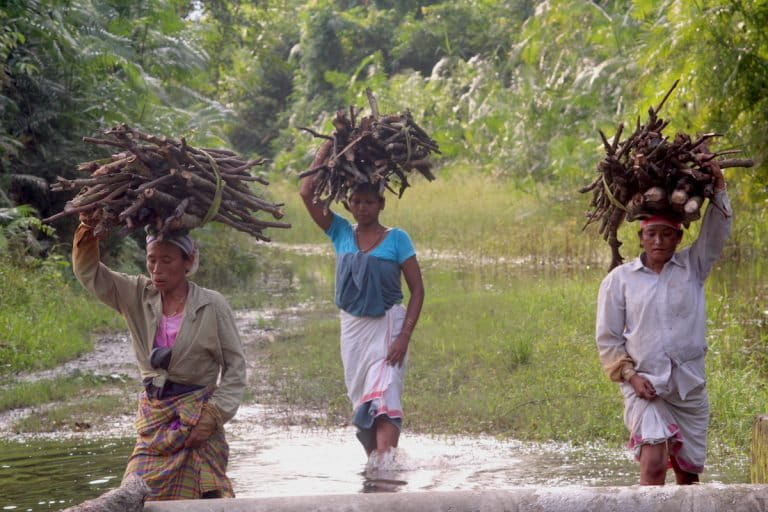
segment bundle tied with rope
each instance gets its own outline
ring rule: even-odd
[[[592,183],[580,189],[581,193],[592,192],[591,211],[587,213],[587,221],[584,227],[599,221],[599,232],[609,244],[612,252],[610,270],[623,262],[619,249],[621,243],[617,238],[617,231],[624,220],[633,221],[656,215],[660,215],[689,227],[690,223],[700,218],[703,202],[714,197],[714,179],[711,167],[714,161],[720,168],[753,167],[753,161],[746,159],[717,159],[741,150],[725,150],[712,153],[707,146],[710,141],[722,134],[708,133],[694,137],[682,132],[677,133],[671,140],[662,133],[670,121],[658,118],[658,113],[679,82],[676,81],[655,109],[650,106],[648,123],[641,124],[638,117],[635,130],[628,138],[621,140],[624,125],[620,124],[611,142],[601,130],[600,133],[606,155],[597,165],[598,174]]]
[[[117,148],[121,150],[107,158],[79,164],[78,170],[91,173],[89,178],[69,179],[59,177],[51,186],[52,191],[78,191],[75,197],[66,203],[63,211],[46,219],[47,223],[68,215],[96,211],[94,233],[99,236],[118,226],[130,232],[143,227],[160,238],[169,233],[196,228],[213,221],[219,222],[249,234],[260,240],[269,241],[263,232],[266,228],[289,228],[290,224],[256,218],[255,213],[262,211],[269,213],[276,219],[282,218],[281,204],[274,204],[254,194],[248,183],[255,182],[265,186],[269,184],[263,177],[250,175],[250,168],[263,164],[264,160],[247,160],[230,150],[191,147],[183,137],[179,140],[147,134],[121,123],[106,131],[107,139],[84,137],[84,142]]]
[[[432,153],[440,153],[438,145],[414,120],[409,109],[400,114],[380,115],[376,98],[368,88],[366,92],[371,111],[370,115],[357,119],[358,112],[354,106],[349,106],[349,116],[345,110],[339,110],[333,120],[334,132],[330,135],[325,135],[305,127],[298,127],[316,137],[327,140],[332,147],[326,159],[300,175],[301,179],[315,174],[313,201],[327,210],[332,202],[345,202],[351,190],[359,183],[370,183],[378,186],[380,193],[389,190],[400,198],[410,184],[409,177],[415,170],[430,181],[436,179],[431,170],[432,164],[428,157]]]

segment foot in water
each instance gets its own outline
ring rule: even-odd
[[[396,492],[409,483],[401,478],[408,469],[404,462],[406,458],[404,451],[393,448],[382,454],[374,452],[369,458],[363,475],[364,479],[362,492],[366,493],[375,492]]]

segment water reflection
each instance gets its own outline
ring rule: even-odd
[[[94,442],[35,442],[20,444],[10,443],[0,445],[0,509],[25,511],[38,510],[58,510],[77,504],[85,499],[97,496],[119,485],[128,456],[132,448],[132,441],[119,439]]]
[[[594,486],[635,485],[638,478],[638,466],[626,450],[597,443],[578,446],[566,443],[537,443],[495,439],[491,437],[433,436],[404,433],[398,451],[382,460],[366,463],[364,452],[354,436],[354,426],[328,430],[299,427],[265,428],[255,427],[230,436],[232,458],[229,473],[239,497],[252,497],[410,491],[502,489],[523,486],[556,486],[575,485]],[[709,483],[748,483],[748,468],[746,459],[717,460],[712,457],[702,480]],[[240,421],[249,422],[248,415],[261,414],[246,408]],[[671,471],[669,483],[673,482]]]
[[[625,450],[598,444],[576,446],[565,443],[535,443],[479,437],[404,435],[398,451],[384,459],[367,464],[363,451],[354,436],[354,427],[318,429],[261,425],[265,409],[245,406],[229,430],[231,457],[228,471],[238,497],[256,497],[411,491],[501,489],[524,486],[558,486],[573,485],[596,486],[633,485],[637,483],[638,467]],[[35,442],[3,445],[0,457],[0,509],[29,511],[58,510],[97,496],[118,485],[132,446],[132,439],[95,442]],[[712,460],[702,478],[704,483],[748,483],[748,460],[742,459]]]
[[[229,472],[239,497],[253,497],[399,491],[498,489],[531,485],[541,486],[584,485],[588,486],[631,485],[637,483],[638,467],[623,449],[596,444],[532,443],[484,438],[419,436],[406,431],[401,441],[401,449],[389,459],[369,466],[351,428],[323,430],[269,425],[262,421],[263,409],[244,407],[230,427],[231,458]],[[39,442],[0,445],[0,510],[59,510],[101,494],[118,484],[134,441],[130,440]],[[331,257],[264,256],[264,267],[253,280],[244,280],[239,288],[227,294],[241,307],[295,305],[310,298],[332,297],[333,266]],[[425,259],[425,275],[434,280],[445,279],[458,288],[496,293],[516,280],[527,280],[552,274],[552,268],[500,263],[485,266],[459,265],[449,269]],[[764,323],[765,300],[768,290],[763,267],[755,264],[748,271],[727,264],[716,271],[707,286],[711,307],[716,307],[718,298],[732,296],[734,291],[757,299],[746,304],[756,312],[745,316]],[[745,457],[727,459],[711,453],[703,482],[740,483],[749,482],[748,462]],[[570,267],[564,271],[576,273],[597,284],[605,269]],[[761,324],[751,327],[756,330],[763,328]]]

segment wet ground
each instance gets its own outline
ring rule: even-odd
[[[228,472],[238,497],[288,496],[370,492],[493,489],[527,486],[579,486],[634,485],[637,479],[637,466],[625,451],[598,445],[575,446],[563,443],[530,443],[486,437],[430,436],[405,433],[398,450],[391,457],[367,462],[351,427],[324,429],[279,425],[274,418],[281,412],[252,404],[244,407],[228,427],[231,455]],[[99,495],[118,484],[132,445],[131,437],[95,440],[82,437],[65,441],[37,440],[0,446],[0,509],[31,511],[60,509]],[[728,465],[712,464],[705,475],[704,482],[740,483],[745,481],[746,460],[739,465],[730,460]]]
[[[581,485],[590,486],[636,484],[638,467],[626,451],[614,446],[555,443],[531,443],[487,437],[431,436],[405,431],[398,451],[388,458],[368,463],[351,427],[315,428],[314,412],[255,403],[271,389],[261,359],[265,347],[298,325],[300,314],[319,305],[302,300],[319,294],[307,292],[301,297],[289,297],[290,307],[241,310],[235,315],[248,356],[251,398],[226,428],[232,451],[228,471],[239,497],[253,497],[373,492],[485,489],[500,489],[530,485],[541,486]],[[127,412],[105,417],[83,430],[64,426],[53,432],[15,434],[14,425],[22,418],[44,412],[49,405],[0,413],[0,510],[57,510],[96,496],[118,485],[133,442],[133,415]],[[100,375],[124,384],[120,387],[99,389],[104,393],[124,391],[139,379],[126,333],[114,333],[96,340],[94,351],[54,369],[17,376],[20,381],[80,374]],[[712,457],[702,481],[729,483],[749,482],[748,460],[720,459]],[[287,283],[307,283],[290,269],[279,272],[282,281],[275,293],[283,293]],[[317,246],[293,247],[300,254],[321,254]],[[441,255],[441,261],[461,256]],[[280,325],[280,333],[270,326]]]
[[[386,459],[367,461],[351,427],[311,428],[313,412],[287,407],[266,406],[253,403],[244,406],[226,428],[231,447],[229,474],[239,497],[252,497],[374,492],[486,489],[499,489],[530,485],[545,486],[576,485],[595,486],[636,484],[638,466],[624,450],[598,445],[575,446],[563,443],[531,443],[487,437],[433,436],[404,433],[399,450]],[[58,510],[104,493],[118,484],[132,447],[132,415],[122,415],[106,418],[84,431],[63,428],[51,433],[13,434],[12,424],[25,414],[37,414],[45,407],[4,413],[0,418],[0,510]],[[114,334],[99,339],[94,351],[55,369],[23,376],[27,380],[59,376],[85,369],[90,372],[138,380],[126,334]],[[249,355],[255,397],[270,384],[260,378],[258,348],[275,340],[276,332],[263,324],[272,315],[281,315],[281,324],[289,327],[303,305],[296,309],[242,311],[235,314]],[[738,483],[748,481],[747,461],[730,461],[725,464],[714,461],[705,477],[706,482]]]

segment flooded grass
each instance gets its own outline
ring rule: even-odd
[[[482,434],[533,441],[555,440],[579,444],[602,440],[619,447],[627,440],[622,418],[623,407],[619,389],[602,374],[594,340],[595,299],[604,271],[593,269],[554,271],[546,266],[494,265],[470,266],[427,260],[422,261],[427,297],[422,315],[412,341],[404,398],[406,430],[436,434]],[[736,270],[727,266],[715,271],[723,275],[708,285],[711,352],[707,364],[712,414],[709,446],[726,456],[745,457],[748,453],[752,420],[768,404],[768,387],[754,356],[746,357],[747,350],[763,343],[760,330],[751,327],[756,316],[765,315],[753,297],[726,278]],[[338,321],[335,310],[330,306],[307,317],[303,329],[269,347],[269,363],[278,398],[299,407],[316,408],[330,425],[348,421],[350,412],[344,388],[338,350]],[[331,272],[332,266],[313,255],[306,258],[318,266],[317,272]],[[324,292],[330,297],[332,290],[330,282]],[[722,312],[726,301],[728,313]]]
[[[414,239],[423,268],[427,295],[422,317],[413,337],[404,399],[406,452],[424,472],[408,476],[410,490],[450,488],[472,481],[479,486],[519,484],[533,468],[533,484],[623,485],[636,482],[636,467],[621,448],[626,440],[620,392],[600,371],[594,339],[595,300],[609,248],[593,234],[583,235],[572,196],[558,200],[546,191],[521,190],[485,177],[459,182],[457,177],[410,190],[402,201],[389,200],[383,221],[406,228]],[[339,352],[337,311],[333,305],[333,262],[326,239],[302,211],[291,184],[277,183],[289,200],[287,208],[293,231],[274,233],[275,248],[234,236],[225,240],[239,245],[236,253],[216,254],[207,263],[214,268],[234,262],[247,278],[220,271],[200,274],[199,283],[224,291],[234,308],[260,308],[260,313],[248,321],[248,329],[267,332],[248,352],[259,361],[247,401],[267,402],[281,411],[280,428],[260,430],[262,419],[239,415],[234,422],[232,473],[241,496],[296,493],[297,482],[309,480],[310,489],[330,490],[339,481],[343,492],[364,492],[364,458],[348,423],[351,411],[344,389]],[[748,480],[746,465],[752,419],[768,404],[768,348],[765,268],[755,259],[725,259],[707,283],[709,338],[708,374],[712,413],[707,481],[743,482]],[[98,469],[81,478],[81,468],[69,467],[69,477],[79,482],[68,504],[99,494],[122,473],[129,448],[104,448],[90,440],[48,444],[39,441],[13,446],[0,457],[0,505],[40,510],[64,507],[61,500],[34,500],[48,487],[38,482],[51,467],[91,458]],[[76,333],[89,326],[116,325],[108,309],[85,313],[78,310],[95,307],[81,296],[56,296],[24,288],[22,292],[0,291],[0,297],[20,306],[26,322],[12,340],[15,355],[6,371],[50,366],[87,348],[68,341],[52,349],[50,359],[32,360],[42,349],[41,340],[31,339],[28,356],[17,342],[39,321],[50,326],[53,313],[44,318],[29,313],[33,304],[64,312]],[[83,375],[82,387],[102,396],[45,408],[44,417],[25,419],[14,427],[29,432],[55,432],[78,423],[96,425],[109,410],[135,409],[135,394],[116,383],[91,382]],[[38,383],[18,382],[0,389],[0,409],[52,403],[76,393],[80,377],[69,376]],[[735,247],[728,248],[731,257],[748,254],[743,233],[752,232],[737,223]],[[447,467],[430,474],[429,448],[446,454]],[[625,258],[635,256],[633,228],[622,228]],[[328,473],[329,457],[340,464],[342,476]],[[24,485],[13,471],[21,475],[38,472]],[[41,485],[22,497],[18,487]],[[47,330],[44,335],[58,343],[58,331]],[[303,425],[289,434],[284,425]],[[8,340],[0,340],[0,351],[8,349]],[[291,446],[300,451],[294,456],[285,453]],[[525,458],[526,449],[542,456]],[[483,439],[488,441],[489,453],[482,452]],[[250,431],[237,433],[247,423]]]
[[[27,416],[15,423],[14,428],[17,432],[32,433],[56,433],[62,431],[88,431],[92,429],[101,431],[104,427],[102,423],[104,418],[124,416],[128,422],[132,421],[136,408],[136,392],[119,392],[114,394],[86,393],[81,393],[77,400],[67,402],[39,411],[35,414]]]
[[[594,339],[595,300],[600,281],[604,275],[610,250],[592,226],[582,233],[583,212],[589,200],[575,191],[559,191],[545,185],[524,189],[491,178],[455,172],[432,183],[417,182],[400,201],[390,196],[382,217],[384,224],[400,226],[411,234],[423,267],[427,295],[422,316],[413,339],[404,401],[407,428],[436,433],[482,433],[533,440],[552,439],[579,443],[601,438],[617,445],[625,441],[620,393],[600,371]],[[764,412],[768,398],[768,282],[759,255],[764,254],[767,224],[747,203],[734,196],[734,233],[721,263],[707,283],[710,352],[707,366],[712,414],[710,446],[742,456],[747,453],[753,416]],[[336,422],[348,415],[338,357],[338,327],[333,313],[328,312],[329,321],[310,321],[305,331],[273,347],[271,363],[295,403],[316,403]],[[279,241],[329,245],[324,235],[312,224],[291,184],[276,183],[295,228],[275,238]],[[305,257],[320,270],[306,275],[326,274],[317,291],[332,298],[332,263],[323,263],[323,251]],[[624,257],[629,260],[639,253],[635,224],[625,223],[619,233]],[[684,236],[683,247],[696,238],[699,222]]]
[[[22,407],[26,407],[58,401],[63,401],[77,395],[83,389],[95,390],[105,385],[113,383],[115,379],[90,375],[78,375],[39,380],[34,381],[13,383],[0,388],[0,412]]]

